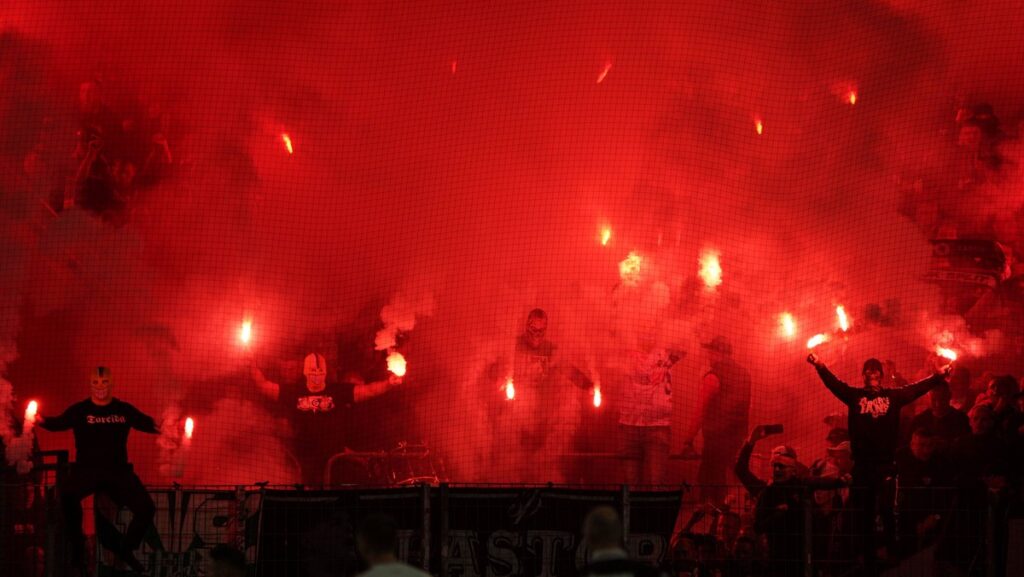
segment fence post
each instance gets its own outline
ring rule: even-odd
[[[804,550],[803,561],[803,573],[804,577],[813,577],[814,573],[812,560],[813,556],[813,499],[812,497],[813,493],[809,488],[805,488],[801,493],[801,498],[803,506],[803,520],[802,520],[804,532],[803,546]]]
[[[421,566],[423,570],[429,573],[430,569],[430,537],[431,533],[430,529],[431,525],[431,486],[425,482],[422,486],[422,522],[421,553],[422,557]]]
[[[995,530],[995,513],[993,497],[989,494],[987,501],[985,520],[986,564],[986,575],[993,575],[996,569]]]
[[[440,533],[439,537],[440,545],[440,577],[447,577],[448,573],[448,558],[449,552],[448,548],[449,538],[449,520],[450,516],[449,512],[448,493],[449,487],[447,483],[442,483],[439,488],[440,504],[441,515],[440,522]]]
[[[628,485],[624,484],[621,489],[622,493],[622,514],[623,536],[623,542],[628,548],[628,544],[630,535],[630,491]]]

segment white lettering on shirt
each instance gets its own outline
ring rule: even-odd
[[[861,398],[859,402],[860,410],[860,414],[869,414],[876,419],[887,414],[890,408],[890,399],[887,397],[879,397],[874,399]]]
[[[122,424],[127,423],[126,417],[122,415],[96,416],[91,415],[87,415],[86,420],[87,424],[93,425],[94,424],[109,424],[113,423]]]

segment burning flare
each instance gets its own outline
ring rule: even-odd
[[[191,439],[193,435],[194,429],[194,420],[190,417],[185,419],[184,430],[185,439]]]
[[[612,231],[610,227],[604,227],[601,232],[601,242],[600,240],[602,246],[607,246],[612,234]]]
[[[836,313],[838,321],[839,327],[843,332],[848,331],[850,326],[849,320],[844,307],[840,305],[836,307]]]
[[[24,418],[25,423],[35,423],[36,417],[38,410],[38,402],[32,399],[28,404],[25,411]]]
[[[783,335],[789,338],[795,337],[797,330],[796,322],[793,316],[788,312],[784,312],[779,316],[780,329]]]
[[[407,365],[405,358],[399,351],[391,351],[387,358],[387,369],[393,374],[398,377],[403,377],[406,375]]]
[[[605,65],[600,74],[597,80],[597,85],[603,82],[612,67],[612,62],[608,61]]]
[[[952,349],[940,346],[937,345],[935,351],[938,356],[946,359],[950,361],[956,361],[959,355]]]
[[[700,259],[700,269],[698,273],[708,290],[713,290],[718,286],[722,284],[722,270],[719,259],[719,252],[711,250],[705,250]]]
[[[813,349],[822,344],[828,341],[828,336],[825,334],[817,334],[810,338],[807,342],[807,349]]]
[[[599,386],[595,386],[593,390],[593,404],[595,408],[599,408],[602,403],[602,396],[601,391]]]
[[[857,92],[854,90],[850,90],[847,96],[847,101],[851,106],[856,104],[857,100]]]
[[[624,260],[619,263],[619,267],[620,277],[623,283],[628,286],[636,286],[639,282],[643,258],[633,250]]]
[[[252,320],[247,320],[243,322],[241,328],[239,332],[239,339],[243,344],[247,344],[251,341],[252,333]]]
[[[762,118],[757,117],[754,119],[756,132],[759,136],[763,134],[763,123],[761,119]]]
[[[293,148],[292,141],[290,137],[286,132],[281,135],[282,140],[289,155],[293,155]]]
[[[504,389],[505,391],[505,395],[507,400],[513,400],[515,397],[515,389],[513,379],[512,377],[508,377],[506,381]]]

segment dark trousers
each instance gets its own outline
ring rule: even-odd
[[[744,443],[745,436],[704,433],[704,443],[698,473],[698,483],[702,490],[701,501],[710,501],[719,505],[723,502],[732,485],[739,484],[732,472],[740,449]]]
[[[891,543],[893,527],[893,510],[892,495],[887,486],[887,481],[894,473],[894,465],[890,463],[859,463],[854,466],[852,473],[852,487],[848,504],[851,513],[852,531],[864,546],[856,548],[863,550],[865,567],[869,575],[876,571],[877,549],[882,545]],[[876,529],[876,518],[881,519],[883,538],[880,542]]]
[[[155,511],[155,506],[148,492],[130,465],[119,467],[93,467],[73,465],[61,491],[61,502],[66,525],[67,536],[72,545],[72,562],[79,566],[84,560],[84,537],[82,529],[83,508],[81,503],[84,498],[100,493],[107,495],[119,506],[127,507],[132,512],[132,519],[126,531],[119,553],[133,551],[139,547],[146,532],[153,522]]]

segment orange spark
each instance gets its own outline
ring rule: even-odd
[[[840,329],[844,332],[848,331],[850,325],[849,320],[844,307],[840,305],[836,307],[836,312],[839,325]]]
[[[936,346],[936,353],[937,355],[950,361],[956,361],[959,355],[952,349],[940,346]]]
[[[597,85],[603,82],[612,67],[612,62],[608,61],[605,65],[601,72],[600,72],[599,76],[597,80]]]
[[[828,341],[828,336],[824,334],[817,334],[809,339],[807,342],[807,349],[813,349],[822,344]]]
[[[857,93],[855,90],[851,90],[848,94],[847,99],[848,102],[851,106],[856,104],[857,100]]]
[[[602,396],[599,384],[594,386],[593,393],[593,404],[595,408],[599,408],[602,403]]]
[[[193,435],[194,429],[194,421],[191,417],[187,417],[185,421],[184,429],[185,439],[191,439]]]
[[[293,154],[293,147],[291,139],[287,133],[282,134],[282,139],[289,155]]]
[[[700,266],[699,274],[705,285],[706,289],[713,290],[718,286],[722,284],[722,270],[719,258],[719,252],[708,249],[703,252],[699,260]]]
[[[504,388],[505,390],[505,395],[507,400],[513,400],[515,397],[515,389],[513,379],[512,377],[508,377]]]
[[[612,231],[610,227],[603,227],[601,234],[601,246],[607,246],[612,234]]]
[[[399,351],[391,351],[387,358],[387,369],[393,374],[398,377],[403,377],[406,375],[407,365],[404,357]]]
[[[790,312],[784,312],[779,316],[780,329],[785,337],[791,338],[795,336],[797,331],[796,321]]]
[[[763,123],[761,119],[759,118],[755,118],[755,129],[758,135],[762,135],[763,133]]]

